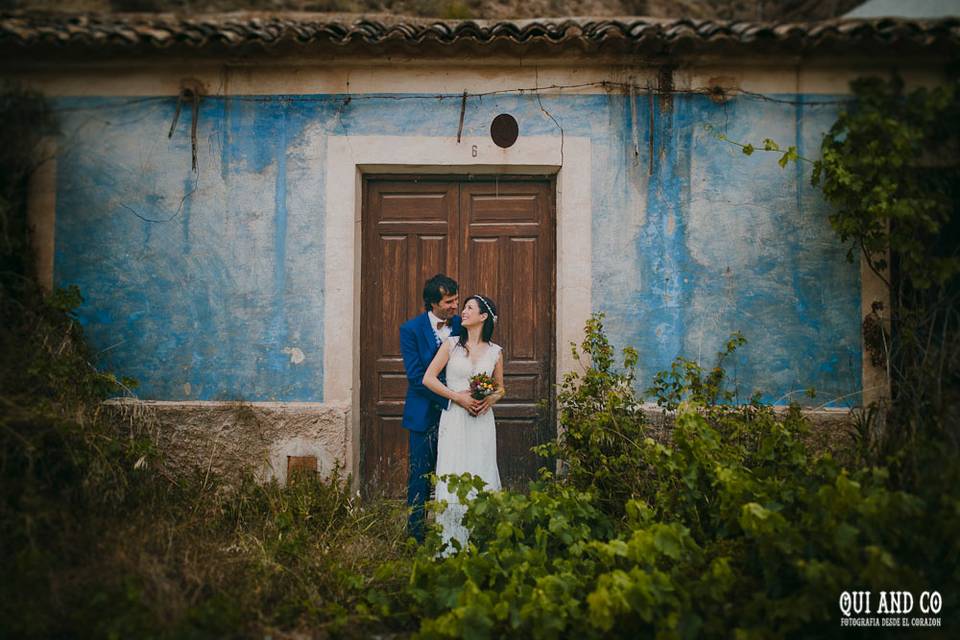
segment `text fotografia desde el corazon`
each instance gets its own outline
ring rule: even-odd
[[[876,598],[870,591],[844,591],[840,596],[839,605],[842,616],[840,623],[842,627],[941,627],[940,613],[942,606],[942,597],[938,591],[923,591],[916,599],[910,591],[880,591]],[[916,604],[917,612],[913,612]]]

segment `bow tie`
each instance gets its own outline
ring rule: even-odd
[[[439,330],[443,328],[445,326],[449,326],[451,321],[447,320],[441,320],[436,323],[436,329]]]

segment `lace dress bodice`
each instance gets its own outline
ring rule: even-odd
[[[485,373],[492,376],[501,351],[501,346],[489,342],[485,353],[481,354],[475,362],[470,359],[470,355],[459,343],[459,337],[448,337],[450,354],[446,369],[446,385],[452,390],[457,392],[469,390],[471,377],[479,373]]]

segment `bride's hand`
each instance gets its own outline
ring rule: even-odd
[[[499,394],[494,393],[494,394],[489,395],[477,404],[475,415],[482,415],[492,407],[500,398]]]
[[[457,392],[454,401],[463,408],[473,415],[476,415],[475,410],[475,403],[478,402],[474,399],[469,391]]]

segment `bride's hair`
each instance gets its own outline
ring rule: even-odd
[[[492,337],[497,320],[497,311],[496,306],[491,298],[477,294],[468,297],[464,304],[472,299],[476,300],[481,313],[486,313],[488,317],[484,322],[481,332],[481,341],[489,343]],[[468,332],[466,327],[461,325],[459,332],[459,345],[469,353],[469,349],[467,345]]]

